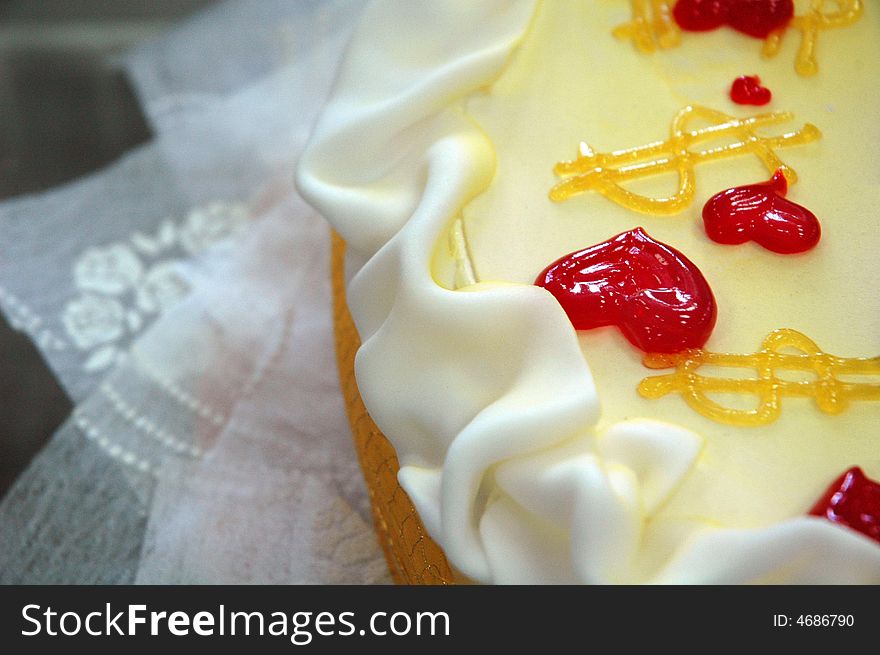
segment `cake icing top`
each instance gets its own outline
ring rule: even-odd
[[[880,240],[869,219],[880,200],[880,154],[864,144],[875,141],[878,100],[863,89],[880,75],[880,20],[872,10],[837,34],[822,34],[816,75],[797,75],[799,42],[775,33],[776,56],[762,59],[760,42],[731,29],[681,34],[678,45],[646,52],[612,33],[632,20],[630,3],[513,1],[414,3],[386,0],[370,5],[298,172],[298,185],[356,251],[348,299],[364,343],[357,360],[358,383],[369,411],[399,452],[400,478],[431,533],[464,575],[484,582],[759,582],[880,582],[880,546],[860,533],[807,514],[835,478],[855,464],[877,480],[880,462],[872,430],[880,416],[880,403],[856,399],[835,415],[790,383],[817,375],[814,362],[829,362],[826,353],[790,349],[816,343],[844,361],[843,383],[859,382],[873,370],[860,363],[880,347],[880,315],[871,262]],[[638,227],[697,266],[717,299],[717,324],[691,357],[736,378],[725,356],[755,355],[771,334],[769,359],[795,366],[778,377],[777,417],[759,426],[741,427],[717,420],[688,405],[684,373],[661,386],[673,392],[639,395],[640,381],[670,373],[646,369],[643,353],[614,326],[577,332],[556,298],[531,282],[552,262]],[[710,149],[816,129],[792,148],[773,142],[772,153],[693,157],[680,147],[672,176],[604,178],[558,203],[547,194],[560,181],[553,164],[675,139],[669,124],[689,106],[708,109],[687,115],[686,133],[732,124]],[[753,242],[723,246],[707,236],[701,211],[718,191],[767,182],[778,165],[786,183],[785,193],[769,194],[802,206],[821,220],[821,239],[799,254],[783,254]],[[756,74],[773,92],[771,104],[759,108],[734,103],[728,92],[736,77]],[[679,188],[680,205],[647,214],[613,197],[669,198]],[[710,400],[746,414],[756,399],[733,392],[735,384]],[[651,361],[687,370],[686,353]],[[687,160],[685,194],[674,179],[682,156]],[[756,127],[748,121],[759,112],[776,117]],[[796,15],[806,15],[814,3],[794,3]]]

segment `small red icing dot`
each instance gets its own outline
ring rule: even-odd
[[[708,339],[716,322],[716,303],[710,287],[698,268],[680,252],[651,238],[641,227],[618,235],[606,241],[565,256],[550,265],[537,278],[534,284],[546,288],[560,303],[577,330],[585,330],[606,326],[617,326],[630,342],[646,352],[677,352],[685,349],[702,347]]]
[[[875,540],[880,542],[880,484],[867,477],[859,467],[852,467],[830,485],[825,493],[810,511],[810,515],[822,517],[855,530]]]
[[[730,93],[730,97],[735,103],[743,105],[765,105],[769,103],[772,98],[771,90],[761,85],[760,77],[756,76],[741,76],[735,79],[731,86]]]
[[[710,239],[720,244],[735,245],[752,240],[767,249],[780,254],[792,254],[806,251],[816,246],[821,238],[821,226],[816,216],[807,209],[785,198],[788,189],[787,180],[779,169],[769,181],[727,189],[710,198],[703,209],[702,215],[706,232]]]

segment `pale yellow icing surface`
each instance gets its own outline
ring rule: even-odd
[[[529,284],[544,267],[557,258],[637,226],[686,254],[703,271],[718,301],[718,324],[706,348],[716,351],[751,354],[776,327],[801,330],[827,352],[848,358],[880,355],[880,296],[877,292],[879,233],[875,222],[880,204],[880,96],[873,92],[880,77],[880,12],[871,4],[857,24],[819,35],[819,75],[807,79],[795,74],[793,63],[798,41],[793,33],[773,60],[760,57],[761,42],[726,29],[704,34],[684,33],[680,47],[647,55],[610,35],[613,28],[629,19],[629,3],[614,0],[542,3],[525,39],[489,92],[469,97],[465,111],[485,132],[496,150],[497,170],[490,188],[464,208],[464,227],[477,279]],[[807,398],[784,398],[782,417],[768,426],[747,428],[723,425],[697,415],[676,395],[648,401],[635,392],[640,379],[656,373],[641,366],[641,355],[614,328],[578,333],[582,349],[596,382],[601,408],[598,430],[632,418],[650,418],[680,425],[705,437],[705,446],[696,465],[675,493],[653,516],[654,535],[675,531],[683,518],[731,528],[761,527],[804,514],[832,479],[854,464],[874,478],[880,478],[880,403],[862,402],[840,415],[825,415]],[[794,121],[765,131],[775,135],[813,122],[824,134],[819,142],[779,150],[777,154],[798,172],[799,180],[787,197],[811,209],[822,222],[823,237],[817,249],[803,255],[779,256],[756,245],[720,246],[706,238],[700,215],[704,201],[719,190],[770,178],[764,166],[752,155],[698,166],[696,202],[676,216],[655,217],[635,213],[591,192],[558,204],[546,195],[557,181],[552,168],[557,161],[574,158],[581,140],[600,153],[666,139],[673,115],[687,104],[702,104],[737,117],[772,111],[793,111]],[[734,105],[727,94],[734,77],[758,74],[775,96],[766,108]],[[670,175],[629,186],[636,191],[660,195],[674,190],[676,180]]]

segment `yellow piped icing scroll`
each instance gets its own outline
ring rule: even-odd
[[[638,385],[638,392],[645,398],[656,399],[671,393],[679,393],[691,408],[706,417],[721,423],[740,426],[756,426],[768,424],[777,419],[782,411],[781,398],[797,396],[813,398],[818,408],[827,414],[838,414],[846,410],[852,400],[880,401],[880,358],[842,358],[824,353],[813,341],[798,331],[784,328],[774,331],[763,341],[761,351],[748,355],[714,353],[700,349],[694,349],[675,354],[650,354],[645,357],[643,364],[650,369],[676,368],[674,373],[646,378]],[[707,396],[711,393],[734,394],[756,396],[760,402],[756,408],[744,410],[724,407]],[[697,371],[702,366],[755,369],[757,377],[744,379],[701,376]],[[812,380],[788,380],[780,378],[777,371],[811,373]],[[842,381],[840,376],[865,376],[874,381]],[[798,353],[782,352],[795,349]]]
[[[632,20],[619,26],[612,31],[615,37],[622,40],[632,40],[639,51],[648,54],[654,52],[657,46],[664,48],[670,48],[680,44],[680,30],[671,13],[671,3],[667,0],[631,0],[632,10]]]
[[[801,33],[801,42],[796,56],[795,67],[798,74],[805,76],[815,75],[819,68],[816,56],[816,47],[820,31],[848,26],[857,21],[864,14],[864,6],[862,0],[831,0],[837,7],[836,11],[825,11],[825,6],[829,0],[813,0],[810,10],[803,15],[794,17],[788,26],[769,35],[764,43],[762,54],[767,57],[772,57],[778,54],[784,34],[790,28],[798,29]]]
[[[758,136],[754,128],[791,121],[794,115],[789,112],[777,112],[740,119],[703,106],[686,106],[675,115],[668,140],[608,153],[595,153],[590,146],[582,141],[577,159],[557,163],[553,171],[564,179],[551,189],[549,196],[553,201],[562,201],[584,192],[595,191],[626,208],[643,213],[657,215],[673,215],[683,210],[693,202],[696,189],[695,166],[701,163],[748,154],[755,154],[771,173],[781,169],[789,184],[797,182],[797,173],[776,156],[775,149],[812,142],[821,137],[819,129],[808,122],[799,130],[772,137]],[[654,198],[637,194],[622,187],[619,183],[670,172],[679,174],[678,190],[666,198]],[[735,137],[735,142],[718,147],[695,151],[690,148],[707,141]],[[686,129],[692,120],[709,121],[709,126],[694,130]]]

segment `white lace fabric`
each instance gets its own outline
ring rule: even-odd
[[[217,6],[124,60],[157,137],[104,171],[57,190],[0,204],[0,308],[14,326],[28,333],[75,402],[75,411],[0,503],[0,582],[161,583],[372,583],[389,579],[375,536],[336,380],[330,307],[328,230],[322,219],[298,198],[291,182],[296,160],[331,84],[343,45],[360,9],[361,1],[301,2],[231,0]]]

